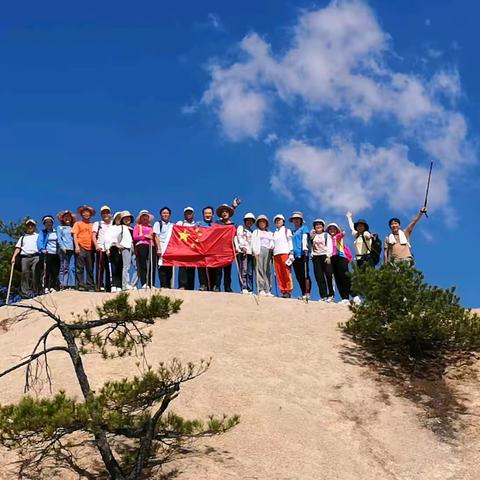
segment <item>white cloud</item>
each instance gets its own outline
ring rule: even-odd
[[[195,113],[198,109],[198,105],[195,103],[191,103],[193,104],[188,104],[183,106],[181,109],[181,113],[185,115],[191,115]]]
[[[218,14],[211,12],[207,14],[208,24],[216,30],[223,30],[223,26],[220,18]]]
[[[337,138],[331,141],[331,146],[324,148],[308,144],[302,141],[293,140],[278,150],[276,156],[276,171],[274,171],[272,188],[282,185],[280,192],[290,185],[289,196],[300,187],[312,207],[341,212],[354,208],[357,211],[366,209],[382,199],[386,199],[389,206],[397,210],[406,210],[410,208],[419,208],[423,201],[428,173],[428,169],[413,164],[408,158],[408,148],[404,145],[397,144],[387,147],[377,148],[369,144],[363,144],[357,147],[347,140]],[[438,207],[448,195],[448,187],[445,175],[439,171],[434,173],[430,189],[429,206],[433,208]]]
[[[286,173],[295,173],[300,187],[314,196],[318,196],[316,181],[306,174],[305,161],[296,152],[309,153],[308,169],[321,173],[320,169],[330,172],[332,158],[346,170],[358,171],[356,164],[361,164],[373,177],[367,182],[376,193],[368,198],[355,186],[334,202],[326,192],[321,198],[333,209],[337,203],[348,208],[366,208],[385,197],[390,202],[392,187],[384,188],[385,172],[370,166],[382,159],[399,174],[397,184],[405,187],[395,193],[396,199],[409,203],[409,192],[423,171],[410,159],[408,145],[414,146],[437,163],[440,181],[436,205],[446,204],[449,197],[445,174],[474,159],[474,151],[468,140],[468,129],[464,116],[455,109],[456,100],[462,95],[458,70],[441,70],[429,78],[410,72],[405,73],[389,67],[388,62],[393,55],[390,36],[382,30],[373,11],[363,0],[334,0],[326,7],[302,13],[293,29],[290,44],[281,54],[274,52],[270,44],[254,31],[240,41],[238,60],[223,65],[215,61],[210,69],[211,81],[201,100],[216,112],[225,135],[233,141],[240,141],[246,138],[260,138],[268,125],[268,119],[274,116],[278,103],[291,108],[289,125],[298,125],[302,118],[327,112],[336,131],[347,137],[353,122],[362,123],[373,131],[377,122],[393,126],[397,133],[388,139],[388,146],[375,145],[367,139],[359,146],[344,141],[340,146],[332,139],[325,149],[308,140],[299,151],[299,145],[292,140],[279,149],[276,158],[278,169],[273,181],[277,182]],[[290,133],[295,139],[299,130]]]
[[[278,138],[277,134],[274,132],[270,132],[263,140],[265,144],[270,145],[276,142],[277,142]]]

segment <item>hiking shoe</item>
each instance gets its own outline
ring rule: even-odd
[[[353,298],[353,303],[356,305],[360,305],[362,304],[362,300],[360,296],[359,297],[358,295]]]
[[[350,300],[346,299],[343,299],[339,302],[337,303],[340,305],[350,305]]]
[[[329,296],[331,297],[326,297],[326,300],[324,300],[328,303],[335,303],[334,298],[333,296]]]
[[[207,287],[204,285],[200,285],[199,290],[200,291],[207,291]]]
[[[283,292],[285,293],[282,293],[282,298],[291,298],[291,294],[287,292]]]
[[[220,292],[220,288],[216,286],[214,286],[213,291],[214,292]]]
[[[244,294],[249,294],[250,292],[246,289],[242,289],[241,293]]]
[[[274,297],[274,295],[270,292],[266,292],[266,294],[264,294],[268,297]]]

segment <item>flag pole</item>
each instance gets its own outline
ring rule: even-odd
[[[431,178],[433,165],[433,161],[431,161],[430,166],[428,178],[427,183],[426,191],[425,196],[423,208],[426,210],[427,206],[429,191]],[[426,211],[425,212],[425,215],[428,219],[428,215]]]

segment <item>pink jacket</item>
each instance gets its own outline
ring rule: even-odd
[[[145,238],[146,235],[153,235],[153,227],[149,225],[145,226],[140,224],[136,224],[133,231],[133,238],[135,243],[138,244],[154,245],[154,241],[152,237],[152,239]]]

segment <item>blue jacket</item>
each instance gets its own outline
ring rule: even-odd
[[[74,250],[74,244],[72,234],[71,232],[73,227],[65,225],[65,226],[60,225],[56,227],[58,245],[60,249],[70,250]]]
[[[47,232],[46,230],[41,230],[38,237],[37,242],[37,246],[39,251],[43,253],[45,251],[50,254],[57,254],[57,234],[55,230],[51,232]]]
[[[293,253],[295,258],[301,258],[304,254],[303,252],[305,244],[308,249],[308,239],[310,231],[307,226],[304,224],[296,230],[292,230],[293,236],[292,240],[293,242]]]
[[[198,221],[198,226],[205,227],[211,227],[215,222],[212,218],[212,221],[208,222],[207,222],[203,220],[199,222]]]

